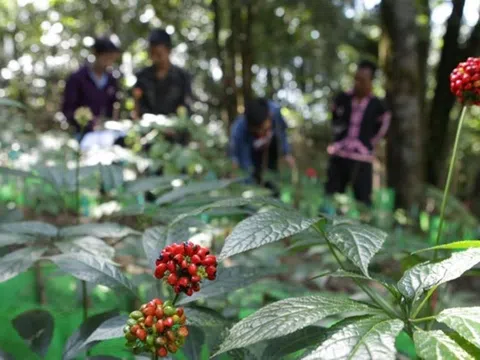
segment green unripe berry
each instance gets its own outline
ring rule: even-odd
[[[143,316],[142,312],[137,310],[138,311],[134,311],[130,314],[130,318],[134,319],[138,319],[142,317],[143,317]]]

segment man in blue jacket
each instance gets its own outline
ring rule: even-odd
[[[273,102],[262,98],[251,100],[245,107],[245,113],[237,117],[231,128],[230,145],[230,155],[232,159],[234,168],[240,168],[252,174],[253,178],[258,184],[262,183],[262,175],[264,170],[268,169],[275,172],[278,168],[278,159],[281,155],[292,169],[295,165],[295,160],[291,153],[290,147],[286,133],[287,125],[281,113],[280,106]]]

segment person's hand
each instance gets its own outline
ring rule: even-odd
[[[290,168],[295,168],[296,164],[296,161],[294,157],[290,154],[289,154],[284,157],[286,158],[284,158],[286,162]]]

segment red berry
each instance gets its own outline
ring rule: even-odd
[[[194,252],[193,244],[189,242],[188,245],[185,245],[185,254],[190,257],[193,256]]]
[[[212,255],[207,255],[203,261],[202,260],[203,265],[207,266],[211,266],[216,265],[217,261],[216,262],[216,257]]]
[[[165,272],[167,269],[167,265],[163,263],[162,263],[158,265],[155,270],[155,277],[159,279],[163,277]]]
[[[187,287],[189,283],[189,279],[185,277],[181,277],[178,281],[178,285],[183,287]]]
[[[201,262],[201,257],[200,259],[199,255],[193,255],[191,258],[191,262],[194,264],[200,264]]]
[[[165,327],[169,327],[169,328],[173,326],[174,324],[173,318],[171,317],[169,317],[164,320],[163,319],[163,324]]]
[[[216,267],[212,266],[210,266],[206,268],[206,272],[208,276],[211,276],[216,274]]]
[[[188,271],[191,276],[196,276],[197,274],[197,266],[194,264],[190,264],[188,267]]]
[[[158,334],[163,333],[165,327],[164,324],[163,320],[159,319],[156,323],[155,326]]]
[[[135,335],[138,329],[140,329],[139,325],[133,325],[130,330],[131,333]]]
[[[191,278],[191,282],[194,283],[199,283],[201,280],[202,279],[198,276],[192,276]]]
[[[173,261],[169,261],[167,264],[167,268],[171,273],[175,273],[176,271],[176,267],[174,262]]]
[[[167,357],[168,353],[167,349],[164,347],[160,347],[157,351],[157,355],[161,357]]]
[[[159,307],[158,306],[155,313],[155,317],[156,315],[157,319],[159,319],[163,318],[164,314],[163,308]]]
[[[183,326],[179,328],[178,333],[179,335],[183,337],[187,337],[189,333],[188,330],[188,328],[184,326]]]
[[[209,253],[209,250],[206,248],[200,248],[197,253],[198,256],[202,259],[206,257],[206,255],[210,254]]]
[[[152,300],[156,305],[162,305],[163,303],[163,301],[161,299],[155,298]]]
[[[141,340],[141,341],[145,341],[147,334],[145,330],[143,329],[138,329],[135,334],[137,338]]]
[[[148,306],[143,310],[143,314],[146,316],[152,315],[152,317],[155,313],[155,309],[156,310],[154,306]]]
[[[200,284],[196,283],[197,284],[193,284],[192,288],[194,292],[196,292],[200,291]]]
[[[178,254],[174,256],[174,260],[177,264],[181,264],[182,263],[184,259],[182,254]]]
[[[166,332],[166,336],[167,338],[170,342],[174,342],[176,339],[175,335],[173,331],[170,330]]]
[[[181,317],[184,313],[184,309],[182,308],[177,308],[176,314]]]
[[[182,291],[180,286],[178,285],[177,284],[174,288],[174,292],[177,294],[178,294]]]
[[[145,318],[145,326],[150,327],[153,325],[154,320],[152,315],[150,315]]]
[[[217,275],[208,275],[207,279],[211,281],[215,280],[216,276]]]
[[[188,296],[192,296],[193,294],[193,290],[194,289],[191,288],[187,289],[186,294]]]
[[[174,286],[177,282],[178,279],[176,274],[175,273],[171,273],[168,277],[168,279],[167,280],[170,285]]]

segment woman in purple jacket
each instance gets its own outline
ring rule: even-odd
[[[111,119],[114,118],[114,105],[117,101],[118,84],[116,80],[108,70],[118,58],[120,54],[120,50],[110,39],[104,38],[97,38],[93,46],[93,54],[96,58],[92,63],[88,63],[70,76],[66,84],[62,111],[70,125],[74,127],[76,134],[79,139],[83,137],[86,133],[93,131],[97,122],[103,118]],[[75,119],[75,111],[81,107],[88,107],[95,118],[82,130],[80,126]]]

